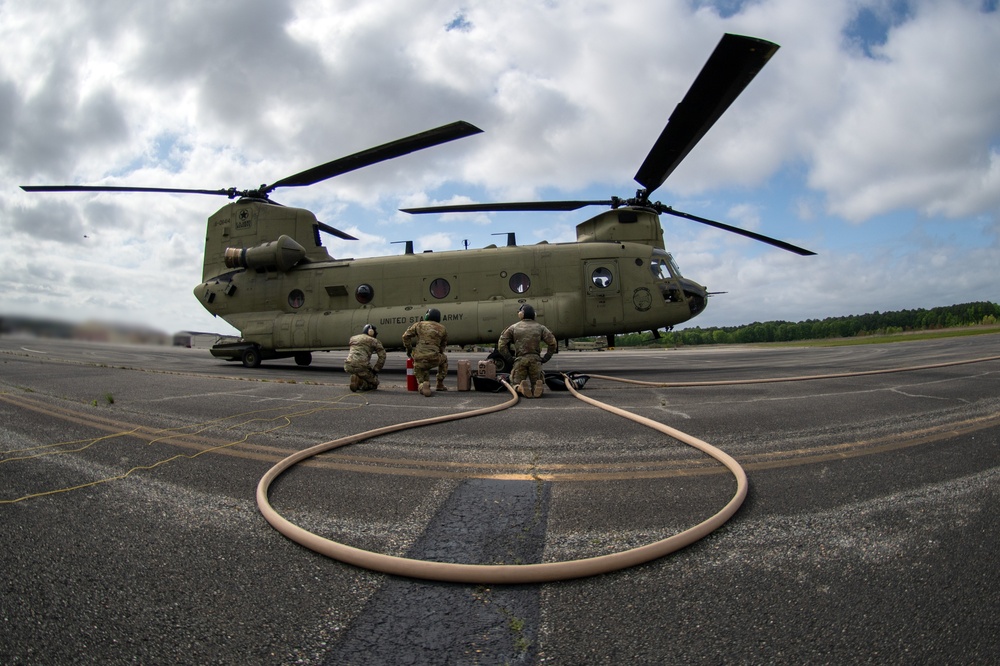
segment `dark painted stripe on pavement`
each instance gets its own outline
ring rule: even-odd
[[[325,663],[331,666],[343,664],[438,664],[453,661],[456,655],[463,655],[463,663],[531,664],[535,662],[540,615],[540,585],[501,586],[477,586],[431,582],[391,577],[350,627],[336,647],[328,653]],[[471,479],[461,484],[443,505],[406,557],[415,559],[470,564],[528,564],[542,561],[551,485],[538,481]]]

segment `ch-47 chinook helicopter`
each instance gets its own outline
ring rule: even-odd
[[[482,204],[405,209],[410,213],[493,211],[570,211],[593,204],[611,208],[577,225],[577,242],[517,246],[511,234],[506,246],[415,254],[409,242],[403,255],[354,259],[334,259],[322,244],[320,231],[348,240],[357,239],[318,220],[309,210],[282,206],[268,198],[276,188],[312,185],[337,175],[480,132],[478,128],[460,121],[347,156],[249,191],[99,186],[23,186],[23,190],[47,192],[86,191],[160,192],[223,195],[234,200],[208,218],[202,282],[193,292],[207,310],[241,331],[241,341],[213,346],[213,355],[256,368],[265,359],[292,357],[300,365],[309,365],[312,352],[342,348],[366,323],[375,325],[386,348],[401,348],[401,334],[430,307],[440,310],[450,345],[494,344],[524,302],[531,301],[537,316],[561,341],[584,336],[606,336],[612,345],[615,334],[672,327],[697,315],[707,306],[707,288],[681,275],[664,244],[659,214],[670,214],[749,237],[805,256],[813,253],[788,243],[676,210],[649,198],[779,48],[758,38],[724,35],[634,177],[642,187],[634,198],[600,201]],[[496,348],[491,355],[501,371],[509,368],[510,358]]]

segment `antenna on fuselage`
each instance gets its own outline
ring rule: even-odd
[[[405,247],[404,254],[409,255],[414,254],[413,243],[412,239],[405,241],[393,241],[392,244],[405,243]]]
[[[507,247],[516,247],[515,232],[501,232],[491,234],[499,236],[506,235],[507,237]]]

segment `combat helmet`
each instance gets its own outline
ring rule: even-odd
[[[424,321],[428,321],[441,322],[441,314],[439,310],[435,308],[429,308],[426,312],[424,316]]]

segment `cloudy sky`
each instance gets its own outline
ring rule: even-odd
[[[803,257],[682,219],[662,216],[667,243],[685,275],[720,293],[691,325],[710,326],[812,318],[1000,299],[1000,17],[996,0],[674,0],[370,0],[135,1],[0,0],[0,313],[141,323],[165,330],[233,331],[203,310],[191,291],[200,282],[205,219],[228,201],[220,196],[116,193],[28,194],[22,184],[74,184],[198,188],[252,188],[354,152],[457,120],[472,122],[486,132],[304,188],[279,189],[273,199],[313,210],[322,221],[356,235],[360,241],[323,240],[335,257],[402,254],[398,241],[414,240],[416,252],[485,246],[512,230],[520,243],[572,241],[576,224],[599,211],[461,216],[408,216],[397,208],[430,204],[538,199],[599,199],[634,195],[636,169],[723,34],[730,31],[779,43],[780,50],[653,198],[684,211],[753,230],[812,249],[818,256]]]

